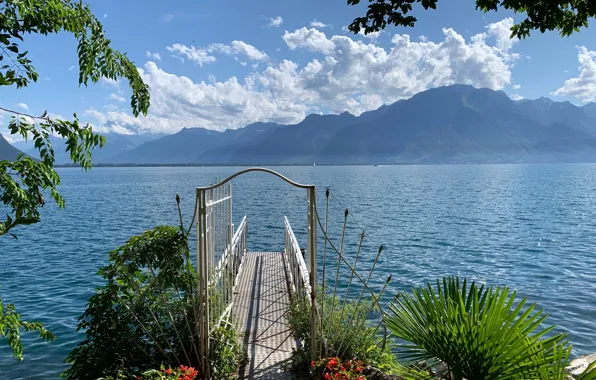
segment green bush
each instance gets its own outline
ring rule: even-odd
[[[238,341],[238,337],[236,331],[231,323],[222,323],[219,327],[214,330],[211,335],[212,339],[210,350],[210,358],[211,378],[215,380],[227,380],[232,378],[237,372],[242,353],[241,347]]]
[[[321,357],[336,357],[344,362],[353,359],[358,359],[369,365],[376,367],[386,372],[396,372],[398,366],[391,351],[391,344],[379,333],[380,329],[368,319],[371,308],[370,301],[363,301],[358,305],[356,301],[346,300],[345,312],[341,312],[344,301],[338,297],[326,296],[324,300],[323,310],[334,310],[334,312],[325,312],[323,319],[323,332],[324,340],[318,335],[317,344],[323,348]],[[298,369],[306,369],[310,364],[310,346],[311,342],[310,327],[310,305],[307,300],[303,298],[293,297],[287,317],[294,336],[302,344],[293,352],[293,364]]]
[[[543,329],[539,328],[546,317],[541,310],[535,312],[535,304],[525,308],[526,298],[516,302],[516,292],[510,294],[508,288],[478,286],[473,282],[468,286],[467,281],[449,277],[437,282],[435,290],[429,283],[426,288],[414,289],[412,294],[400,293],[389,307],[384,318],[388,328],[397,337],[409,343],[400,345],[404,359],[413,360],[439,359],[446,364],[455,380],[466,378],[478,380],[499,379],[563,379],[571,348],[560,333],[546,338],[554,326]]]
[[[86,311],[79,319],[78,329],[86,332],[86,338],[69,355],[66,360],[73,365],[62,376],[68,379],[96,379],[101,377],[132,376],[140,375],[143,371],[163,367],[174,367],[184,364],[201,370],[199,348],[198,318],[196,292],[197,276],[191,264],[186,236],[179,227],[162,226],[132,238],[123,246],[110,253],[109,264],[97,272],[107,281],[89,300]],[[214,339],[211,343],[211,358],[214,362],[215,379],[227,379],[235,364],[235,331],[228,323],[215,330]]]

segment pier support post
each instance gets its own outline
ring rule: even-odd
[[[316,192],[315,187],[313,187],[308,189],[308,244],[307,244],[310,287],[311,295],[310,293],[311,301],[310,323],[311,345],[310,349],[311,353],[311,360],[313,361],[318,359],[317,346],[317,304],[316,302],[317,280],[316,237],[316,233],[317,229],[316,224],[316,216],[315,212]]]

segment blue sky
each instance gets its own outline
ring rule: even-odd
[[[596,99],[596,34],[596,30],[586,29],[569,38],[562,38],[555,32],[543,34],[536,32],[526,40],[512,41],[507,38],[509,25],[524,16],[502,11],[485,14],[476,10],[471,0],[441,0],[437,11],[415,12],[419,20],[415,28],[389,28],[375,36],[352,35],[344,29],[355,17],[366,12],[365,4],[349,8],[344,0],[173,1],[97,0],[89,2],[93,11],[102,22],[115,48],[128,53],[152,89],[152,104],[148,118],[134,119],[129,112],[127,83],[102,81],[87,88],[79,87],[75,38],[66,34],[45,37],[33,36],[26,38],[24,45],[40,75],[39,82],[25,89],[2,88],[1,107],[40,114],[45,110],[67,118],[74,112],[101,131],[114,131],[122,133],[173,133],[184,127],[203,127],[221,130],[240,127],[255,121],[297,122],[310,113],[337,113],[348,111],[356,114],[412,95],[427,88],[454,83],[465,83],[502,90],[514,98],[534,98],[545,96],[581,104]],[[0,115],[0,123],[5,125],[9,117]],[[0,132],[7,136],[6,128],[0,126]]]

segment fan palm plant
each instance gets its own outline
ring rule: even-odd
[[[568,363],[571,349],[563,334],[550,334],[554,326],[542,328],[546,315],[533,304],[526,307],[526,298],[516,301],[516,294],[507,288],[478,286],[473,281],[469,286],[466,280],[461,281],[457,278],[449,277],[437,280],[436,289],[431,285],[413,290],[412,294],[400,293],[389,306],[384,318],[387,325],[393,335],[407,342],[400,345],[404,359],[417,360],[439,359],[447,365],[453,379],[457,380],[464,379],[484,380],[495,379],[503,380],[514,379],[563,379],[565,375],[564,369]]]

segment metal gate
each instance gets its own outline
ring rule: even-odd
[[[232,218],[232,191],[231,184],[217,183],[206,188],[197,188],[196,228],[197,232],[197,269],[198,275],[197,298],[199,313],[197,320],[199,335],[199,350],[201,358],[201,365],[206,379],[210,379],[209,356],[211,332],[222,323],[228,323],[232,303],[233,291],[243,257],[246,252],[247,221],[245,216],[235,233]]]
[[[205,379],[209,379],[211,374],[208,357],[209,357],[211,332],[222,323],[227,323],[231,312],[233,297],[233,291],[244,256],[247,251],[247,240],[248,224],[245,216],[236,231],[232,222],[232,188],[228,182],[240,175],[250,172],[263,172],[275,175],[293,186],[307,190],[307,221],[308,227],[307,258],[310,285],[317,283],[316,237],[317,226],[316,211],[316,197],[315,186],[299,184],[270,169],[260,168],[248,168],[240,171],[221,181],[209,186],[197,188],[196,226],[197,238],[197,269],[198,277],[197,296],[198,308],[197,329],[199,333],[199,351]],[[311,310],[311,335],[316,338],[318,327],[316,293],[316,286],[310,286],[309,291]],[[314,359],[317,339],[313,338],[311,350]]]

